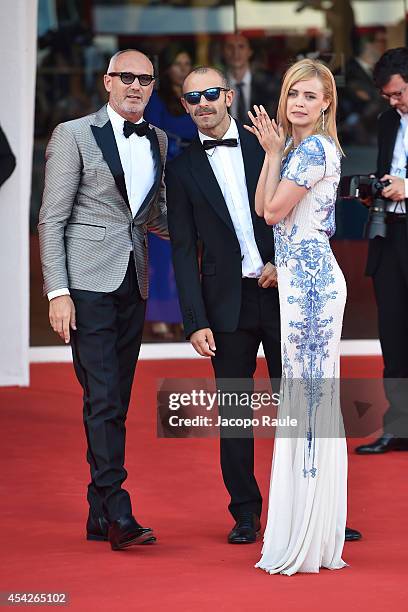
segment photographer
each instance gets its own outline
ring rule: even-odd
[[[379,334],[384,362],[384,387],[389,406],[384,416],[384,431],[382,436],[372,443],[357,447],[357,454],[379,454],[394,450],[408,450],[408,239],[407,206],[408,190],[407,167],[408,145],[408,48],[398,48],[387,51],[374,67],[374,81],[381,94],[389,103],[391,107],[379,117],[378,132],[379,150],[377,168],[377,178],[390,183],[382,189],[381,195],[385,200],[386,228],[385,237],[370,238],[366,274],[372,277],[378,310]]]

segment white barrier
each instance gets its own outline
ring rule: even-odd
[[[1,61],[0,74],[1,84],[0,107],[0,122],[17,160],[16,170],[0,189],[0,385],[29,385],[29,208],[33,146],[37,27],[37,0],[0,0],[0,55]]]

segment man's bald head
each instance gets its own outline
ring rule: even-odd
[[[183,86],[183,93],[197,89],[193,86],[198,82],[203,83],[211,83],[210,87],[220,86],[230,90],[230,86],[226,75],[222,71],[216,68],[207,66],[200,66],[191,71],[184,81]]]
[[[134,49],[128,49],[115,53],[110,60],[107,74],[104,75],[104,84],[106,89],[109,93],[109,103],[112,108],[125,119],[136,123],[143,115],[144,109],[148,102],[154,87],[154,80],[148,86],[142,86],[137,76],[142,75],[154,76],[154,72],[152,63],[146,55]],[[132,73],[135,77],[133,82],[129,84],[123,83],[121,79],[121,73]]]
[[[116,52],[110,59],[108,67],[107,73],[112,72],[118,72],[123,70],[117,68],[118,64],[122,64],[123,62],[124,56],[132,55],[137,57],[143,63],[145,62],[150,69],[148,73],[153,75],[154,70],[153,65],[149,58],[144,54],[137,50],[133,49],[127,49]]]

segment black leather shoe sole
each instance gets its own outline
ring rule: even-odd
[[[111,548],[116,551],[125,549],[134,545],[142,545],[153,544],[156,542],[156,538],[154,535],[152,530],[146,530],[144,533],[136,535],[133,537],[131,537],[127,540],[119,542],[115,541],[111,541]]]
[[[346,530],[345,537],[345,541],[358,541],[362,539],[362,534],[356,530],[354,530],[347,528]]]
[[[250,544],[256,542],[260,534],[261,525],[259,518],[256,514],[247,512],[249,513],[244,513],[236,519],[236,524],[229,534],[227,540],[229,544]]]
[[[255,536],[236,536],[228,537],[228,543],[231,544],[249,544],[254,543],[258,540],[260,536],[260,532],[256,532]]]
[[[85,538],[89,541],[102,541],[106,542],[110,539],[106,536],[95,534],[87,533]],[[156,542],[156,536],[152,536],[144,541],[136,542],[134,543],[143,544],[150,544]]]
[[[402,446],[378,446],[374,448],[366,447],[356,448],[354,453],[361,455],[377,455],[395,451],[396,452],[401,452],[408,451],[408,447]]]
[[[355,454],[365,455],[382,454],[393,451],[408,451],[408,439],[402,438],[398,438],[389,434],[385,434],[370,444],[361,445],[355,448]]]

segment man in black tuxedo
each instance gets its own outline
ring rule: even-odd
[[[379,333],[384,361],[384,388],[390,406],[384,416],[384,434],[371,444],[361,446],[356,449],[357,454],[377,454],[396,449],[401,450],[408,450],[408,399],[407,387],[408,369],[408,248],[407,202],[408,194],[407,164],[408,150],[408,48],[398,48],[387,51],[380,59],[374,69],[374,81],[381,93],[389,102],[390,108],[379,117],[378,133],[379,151],[378,155],[377,176],[382,180],[388,180],[392,183],[383,189],[382,194],[388,200],[386,217],[387,229],[386,238],[377,237],[370,240],[366,274],[372,277],[378,309]]]
[[[223,74],[214,69],[203,67],[195,70],[185,79],[182,103],[197,125],[199,135],[184,152],[168,166],[166,173],[169,230],[172,243],[173,261],[186,334],[197,352],[203,356],[211,356],[216,379],[246,379],[248,391],[252,388],[258,348],[262,341],[271,378],[279,378],[281,374],[279,305],[274,257],[274,243],[272,230],[254,211],[254,195],[264,156],[256,139],[232,119],[228,113],[234,95]],[[229,543],[255,542],[260,526],[262,499],[254,474],[254,444],[252,436],[244,438],[231,438],[226,431],[221,431],[221,464],[224,481],[231,497],[229,508],[237,524],[229,535]],[[197,239],[202,243],[201,267],[197,251]],[[247,416],[251,409],[244,409]]]
[[[258,348],[262,341],[270,378],[279,379],[281,375],[280,321],[276,270],[274,264],[274,243],[272,230],[255,212],[254,202],[256,188],[265,155],[257,140],[228,114],[234,95],[225,76],[214,68],[202,67],[193,70],[183,84],[183,105],[199,128],[198,136],[184,152],[167,166],[166,173],[168,220],[175,272],[186,335],[199,355],[211,357],[218,388],[230,392],[239,390],[247,393],[252,390]],[[234,431],[227,427],[221,430],[221,465],[224,481],[231,498],[229,509],[236,522],[228,537],[230,543],[253,543],[259,531],[262,499],[254,474],[254,443],[252,434],[234,438]],[[250,408],[218,406],[222,416],[252,417]],[[346,540],[358,540],[362,535],[357,531],[346,527]],[[198,239],[202,245],[201,266],[198,255]]]
[[[223,56],[226,67],[227,76],[230,86],[235,93],[230,110],[231,115],[243,124],[247,121],[247,111],[253,109],[253,105],[263,105],[271,116],[275,116],[279,97],[279,80],[270,73],[260,69],[253,69],[251,62],[253,55],[253,50],[248,39],[243,34],[229,34],[225,39],[223,47]]]
[[[16,165],[15,157],[11,149],[7,139],[3,131],[0,126],[0,187],[7,180],[14,170]]]

